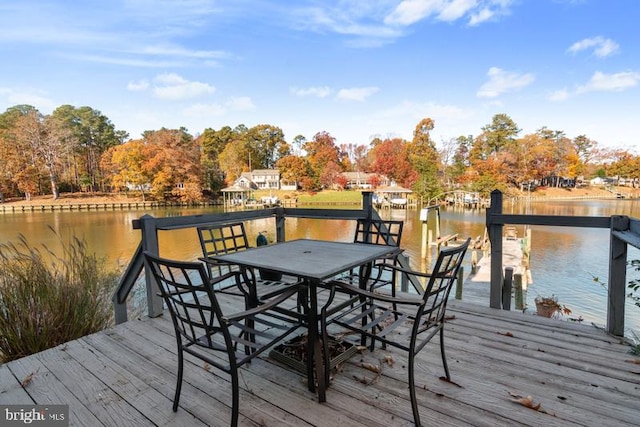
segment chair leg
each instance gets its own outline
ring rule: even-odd
[[[415,426],[420,426],[420,420],[418,408],[416,392],[415,385],[415,371],[414,367],[415,357],[413,350],[409,351],[408,366],[408,382],[412,409],[414,420]]]
[[[450,380],[450,375],[446,358],[444,343],[444,328],[442,324],[440,331],[440,343],[441,355],[444,369],[447,380]]]
[[[326,319],[324,313],[321,319],[322,343],[322,360],[324,368],[324,385],[327,386],[330,382],[330,357],[329,340],[329,336],[327,330]]]
[[[396,296],[396,284],[397,286],[396,280],[396,276],[394,272],[394,275],[391,281],[391,294],[394,299]],[[398,318],[397,310],[397,305],[394,301],[392,305],[394,312],[395,317],[396,321]],[[397,265],[396,261],[395,263],[394,261],[394,266]]]
[[[184,365],[182,348],[178,348],[178,370],[176,386],[174,397],[173,406],[173,412],[177,412],[178,407],[180,398],[181,390],[181,386],[183,378],[183,369]]]
[[[238,426],[239,412],[239,388],[238,371],[237,367],[231,369],[232,394],[232,415],[231,426],[234,427]]]

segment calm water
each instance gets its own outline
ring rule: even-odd
[[[536,295],[556,294],[561,302],[573,311],[572,317],[582,316],[584,321],[604,325],[606,313],[606,289],[593,281],[594,276],[607,282],[609,242],[608,230],[566,227],[532,227],[531,265],[533,280],[527,295],[527,304],[532,307]],[[0,242],[17,241],[19,234],[23,234],[33,246],[45,245],[55,251],[60,248],[60,238],[65,241],[74,236],[84,239],[90,250],[119,266],[126,266],[140,241],[140,231],[132,229],[131,222],[146,213],[155,216],[178,216],[216,212],[215,208],[200,209],[169,209],[142,211],[39,212],[30,213],[0,214]],[[593,216],[627,215],[640,218],[640,201],[622,200],[597,200],[573,202],[538,202],[527,205],[505,206],[504,212],[554,215]],[[351,241],[354,223],[344,220],[319,220],[286,218],[286,240],[305,237],[329,240]],[[427,260],[421,259],[421,244],[422,224],[417,210],[388,210],[380,212],[383,218],[404,220],[403,246],[414,268],[424,270],[429,266]],[[485,211],[462,210],[449,208],[441,210],[441,235],[456,233],[462,238],[482,236],[484,232]],[[201,253],[195,229],[159,232],[161,255],[179,259],[196,259]],[[253,241],[259,232],[267,229],[270,240],[274,240],[274,224],[272,219],[257,220],[247,224],[247,232]],[[640,335],[640,309],[628,302],[625,325]],[[629,259],[640,259],[640,253],[634,248],[630,248]],[[628,271],[627,279],[639,278],[637,273]],[[465,271],[470,272],[470,265],[465,265]],[[56,230],[59,238],[48,228]],[[523,235],[523,227],[518,234]]]

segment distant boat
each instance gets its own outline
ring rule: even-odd
[[[407,196],[412,193],[412,190],[401,187],[396,185],[391,185],[393,186],[381,187],[376,190],[377,195],[376,199],[380,205],[385,206],[389,206],[393,207],[404,208],[408,205],[408,201]]]
[[[266,207],[275,206],[279,206],[280,202],[277,196],[265,196],[261,197],[261,203]]]

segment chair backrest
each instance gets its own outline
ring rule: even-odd
[[[447,303],[452,286],[456,281],[458,276],[458,272],[462,263],[471,239],[469,237],[464,243],[458,246],[449,246],[441,249],[433,269],[430,273],[430,277],[425,289],[423,296],[427,303],[425,304],[424,311],[426,319],[424,322],[426,330],[435,324],[443,322]]]
[[[238,223],[218,224],[198,227],[197,230],[202,251],[204,257],[207,258],[211,256],[237,252],[248,249],[249,245],[243,222]],[[226,273],[229,267],[219,264],[211,263],[207,263],[209,278]]]
[[[226,339],[222,338],[216,343],[212,340],[215,335],[226,335],[224,329],[224,322],[219,322],[222,313],[214,292],[211,286],[203,264],[198,262],[175,261],[161,258],[145,252],[144,256],[157,283],[160,292],[171,315],[179,345],[184,348],[194,345],[203,346],[210,348],[227,349],[225,345]],[[231,279],[240,280],[240,274],[231,275]]]
[[[403,228],[403,221],[391,220],[365,219],[358,219],[354,236],[354,243],[366,243],[383,245],[400,246]]]
[[[243,222],[235,223],[221,224],[205,226],[201,226],[197,228],[199,238],[203,253],[205,257],[213,255],[217,255],[236,252],[248,249],[249,245]]]

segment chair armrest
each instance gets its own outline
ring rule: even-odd
[[[218,266],[216,265],[224,264],[223,262],[207,257],[199,257],[198,260],[203,262],[207,264],[212,264]]]
[[[288,289],[279,294],[275,297],[265,301],[256,307],[251,309],[236,313],[225,315],[222,316],[221,320],[227,323],[233,321],[235,321],[271,310],[273,308],[294,295],[299,291],[298,285],[291,285]]]
[[[324,286],[334,289],[340,288],[340,290],[350,294],[381,301],[392,303],[418,306],[423,304],[424,300],[420,297],[394,297],[389,295],[373,292],[366,290],[335,280],[333,280],[325,284]]]
[[[222,282],[230,278],[236,276],[236,277],[240,277],[242,276],[240,272],[236,271],[231,271],[216,277],[210,280],[207,284],[212,285]]]
[[[426,273],[406,268],[400,266],[387,263],[381,263],[376,265],[382,269],[386,269],[392,271],[403,273],[414,276],[421,277],[429,279],[434,275],[430,273]],[[448,277],[448,275],[439,275],[439,277]]]

